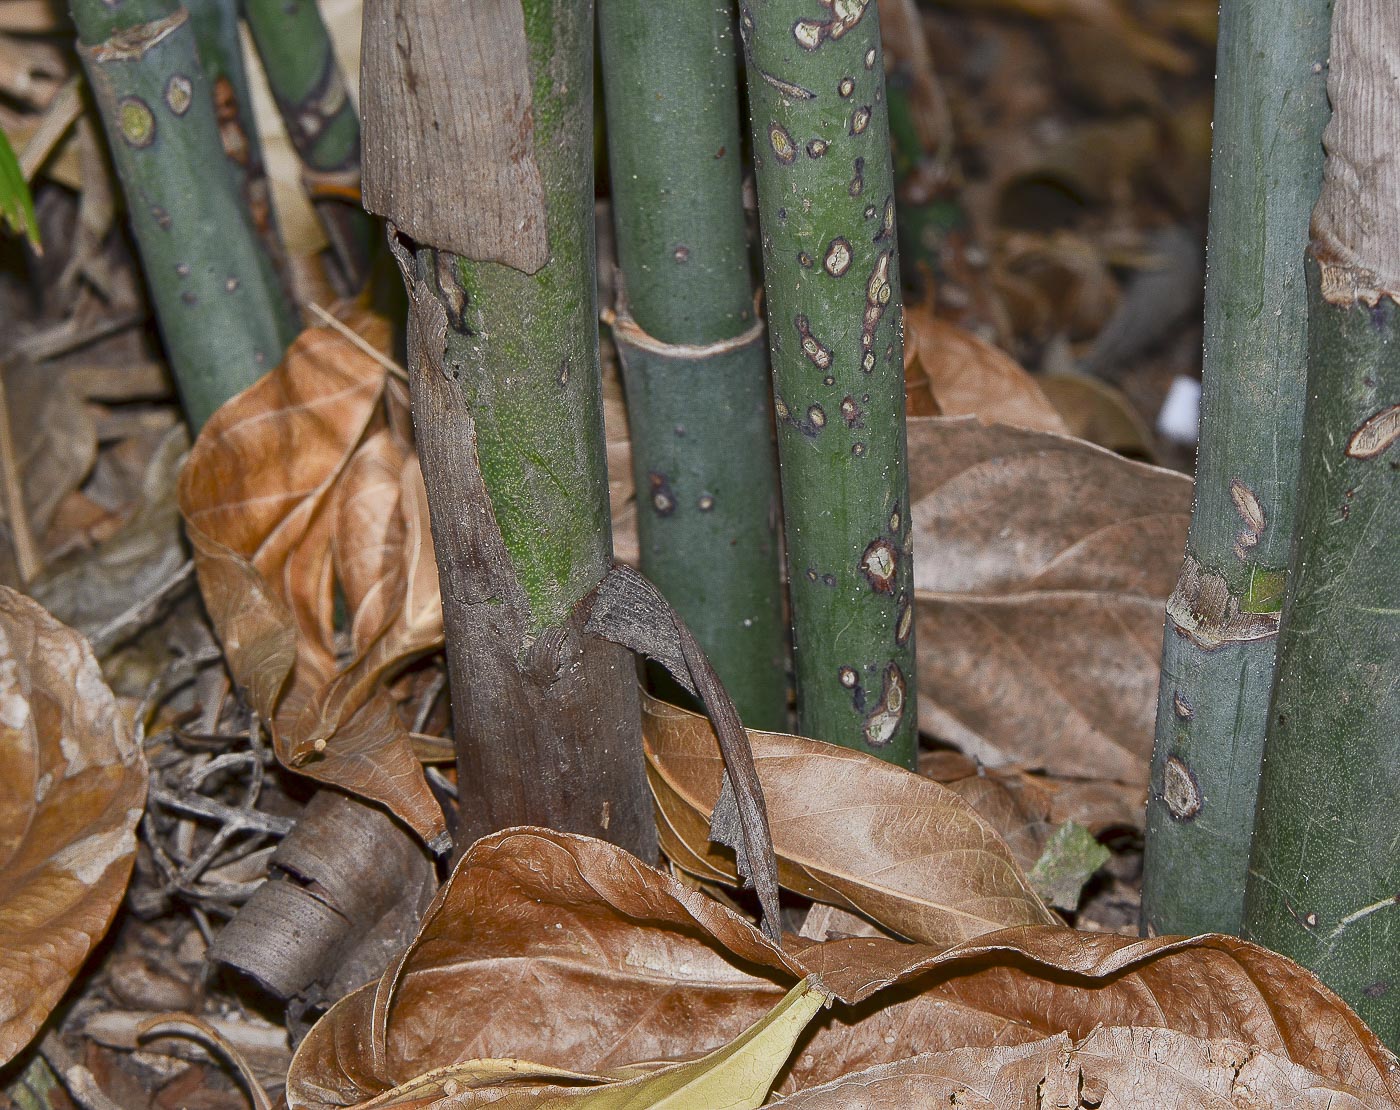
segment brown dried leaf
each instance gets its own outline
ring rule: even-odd
[[[748,730],[767,805],[781,885],[808,897],[862,913],[894,933],[930,944],[946,945],[1011,925],[1054,922],[996,831],[960,797],[927,779],[867,755],[802,737]],[[723,766],[714,735],[706,718],[644,695],[643,734],[663,849],[672,862],[708,881],[736,882],[732,854],[709,843],[709,819],[721,789]]]
[[[426,490],[417,457],[398,457],[395,471],[385,472],[381,435],[376,435],[364,446],[373,448],[368,466],[354,466],[365,452],[358,453],[347,476],[358,478],[337,515],[334,538],[339,575],[350,611],[354,613],[351,633],[356,657],[320,689],[293,725],[294,753],[314,751],[317,740],[335,740],[343,752],[347,745],[347,729],[355,731],[354,719],[380,692],[383,679],[403,662],[441,645],[444,636],[439,580],[430,533]],[[388,513],[385,523],[362,519],[376,512]],[[367,541],[363,556],[359,546]]]
[[[1276,1055],[1242,1043],[1205,1039],[1167,1029],[1146,1027],[1096,1029],[1076,1045],[1064,1034],[1022,1045],[966,1048],[927,1053],[844,1076],[836,1081],[769,1103],[790,1110],[874,1110],[897,1106],[946,1104],[977,1110],[1043,1110],[1047,1107],[1095,1107],[1105,1110],[1155,1106],[1189,1110],[1238,1110],[1240,1106],[1330,1110],[1384,1110],[1397,1104],[1375,1093],[1349,1089]]]
[[[959,6],[984,10],[992,8],[1016,12],[1038,20],[1080,22],[1096,26],[1114,35],[1122,48],[1155,67],[1171,73],[1187,73],[1192,69],[1192,57],[1166,38],[1152,33],[1141,25],[1132,4],[1121,0],[989,0],[956,0]]]
[[[1050,791],[1027,780],[1018,791],[1009,779],[990,772],[963,777],[946,783],[947,789],[959,795],[998,832],[1023,870],[1029,872],[1039,858],[1055,825],[1051,818],[1052,796]]]
[[[1142,829],[1144,820],[1145,790],[1112,781],[1062,778],[1029,772],[1016,765],[987,767],[955,751],[937,750],[920,753],[919,772],[965,797],[1000,832],[1024,867],[1030,867],[1050,830],[1066,822],[1076,822],[1097,835],[1112,829]],[[1035,846],[1036,854],[1028,864],[1023,855]]]
[[[906,306],[905,376],[910,412],[915,415],[974,416],[986,423],[999,423],[1067,435],[1069,430],[1032,377],[1015,360],[994,345],[918,306]]]
[[[914,418],[908,422],[920,654],[920,725],[987,763],[1019,762],[1057,774],[1145,783],[1155,715],[1163,609],[1177,574],[1190,510],[1191,482],[1180,474],[1123,459],[1082,440],[1008,427],[987,427],[972,419]]]
[[[440,1067],[475,1059],[511,1056],[573,1071],[604,1073],[633,1062],[686,1058],[731,1040],[773,1007],[803,974],[751,925],[713,902],[604,842],[540,829],[516,829],[482,839],[468,851],[428,912],[415,942],[381,980],[346,997],[315,1026],[297,1051],[287,1081],[291,1107],[354,1106]]]
[[[402,404],[401,393],[386,388],[384,367],[331,328],[304,331],[276,370],[220,409],[202,430],[180,479],[179,498],[206,603],[235,676],[271,729],[279,759],[303,773],[383,804],[430,842],[444,833],[443,815],[427,786],[407,734],[383,690],[382,679],[396,664],[435,645],[442,633],[419,475],[397,430],[403,424],[384,408]],[[344,667],[336,661],[335,582],[348,604],[355,655]]]
[[[58,1001],[109,924],[124,895],[136,848],[135,827],[143,811],[147,784],[146,764],[84,638],[51,618],[37,603],[7,588],[0,588],[0,953],[0,1064],[9,1061],[30,1039]]]
[[[792,985],[809,973],[841,1001],[817,1020],[791,1061],[781,1089],[796,1090],[920,1053],[1026,1044],[1065,1033],[1072,1041],[1093,1036],[1096,1026],[1167,1028],[1214,1044],[1243,1043],[1316,1074],[1331,1088],[1393,1099],[1400,1091],[1395,1060],[1345,1005],[1301,967],[1246,942],[1221,936],[1138,940],[1047,926],[1011,929],[946,950],[869,937],[810,944],[789,936],[782,952],[736,914],[604,842],[537,829],[516,829],[482,839],[467,853],[397,966],[333,1007],[304,1040],[293,1061],[286,1090],[292,1110],[366,1106],[376,1097],[438,1069],[486,1057],[515,1057],[590,1075],[616,1072],[629,1064],[691,1058],[725,1044],[772,1009]],[[426,1088],[418,1107],[448,1109],[453,1096]]]
[[[620,1068],[605,1076],[549,1068],[518,1059],[468,1061],[438,1070],[378,1097],[372,1104],[375,1110],[420,1110],[425,1104],[463,1110],[490,1105],[500,1110],[556,1110],[576,1106],[583,1110],[641,1110],[645,1108],[751,1110],[765,1104],[776,1075],[784,1066],[802,1032],[827,999],[805,981],[793,988],[775,1008],[730,1042],[697,1059],[675,1062],[644,1062]]]
[[[1153,434],[1121,390],[1097,378],[1075,373],[1045,375],[1040,381],[1043,391],[1068,425],[1069,433],[1119,453],[1149,459],[1153,453]]]

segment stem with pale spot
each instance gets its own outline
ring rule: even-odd
[[[1244,934],[1316,971],[1392,1049],[1400,1048],[1400,564],[1400,204],[1400,108],[1393,95],[1394,65],[1400,54],[1400,11],[1387,0],[1338,0],[1332,31],[1329,89],[1335,113],[1324,137],[1327,154],[1322,192],[1313,216],[1309,267],[1308,397],[1303,433],[1298,524],[1283,612],[1245,908]]]
[[[876,4],[863,0],[749,0],[740,6],[757,180],[791,600],[800,728],[803,733],[912,767],[915,754],[913,591],[904,415],[902,320],[888,123]]]
[[[275,366],[296,332],[296,319],[250,215],[240,183],[223,151],[210,88],[200,61],[188,13],[167,0],[74,0],[71,11],[79,34],[81,55],[105,125],[155,309],[187,416],[196,430],[221,403]]]
[[[614,216],[622,281],[613,333],[625,381],[636,489],[641,569],[676,607],[706,651],[748,725],[771,730],[787,730],[787,655],[778,532],[778,488],[764,332],[756,317],[741,195],[740,117],[730,4],[713,1],[664,6],[651,0],[602,0],[599,12]]]
[[[1168,603],[1149,805],[1143,897],[1143,926],[1152,933],[1238,932],[1294,508],[1306,360],[1307,308],[1302,261],[1307,239],[1308,215],[1321,179],[1321,134],[1327,118],[1324,71],[1331,0],[1224,0],[1219,35],[1206,302],[1204,379],[1195,502],[1182,574]]]

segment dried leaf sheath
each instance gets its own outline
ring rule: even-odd
[[[740,28],[746,48],[750,110],[756,166],[793,625],[800,732],[910,765],[915,751],[913,598],[905,431],[902,325],[889,143],[876,5],[865,0],[751,0],[740,5]]]
[[[433,3],[373,0],[366,6],[365,106],[366,201],[419,241],[415,252],[401,239],[392,240],[411,297],[410,354],[415,423],[441,577],[462,804],[462,845],[503,826],[534,823],[605,837],[649,859],[656,851],[640,744],[634,668],[626,650],[585,634],[574,608],[605,577],[611,556],[596,327],[592,190],[592,5],[565,2],[487,3],[447,20]],[[515,168],[540,175],[541,196],[507,186],[479,196],[471,180],[406,172],[412,165],[469,165],[456,138],[429,125],[437,116],[472,133],[468,146],[485,154],[471,173],[505,170],[508,152],[529,152]],[[525,97],[501,94],[514,80],[526,87]]]
[[[80,51],[103,119],[162,332],[187,416],[197,429],[221,403],[275,366],[295,333],[295,322],[272,263],[256,232],[238,180],[222,149],[211,91],[201,67],[188,14],[163,0],[128,0],[113,6],[101,0],[75,0],[72,11],[81,41]]]
[[[1219,35],[1206,300],[1204,377],[1196,494],[1184,565],[1167,607],[1149,807],[1143,898],[1143,925],[1156,933],[1238,932],[1282,595],[1292,531],[1305,376],[1307,309],[1302,265],[1309,216],[1321,176],[1321,133],[1327,117],[1324,68],[1331,0],[1225,0]]]

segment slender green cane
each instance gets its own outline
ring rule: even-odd
[[[641,569],[671,600],[705,649],[748,725],[768,729],[787,728],[786,632],[782,609],[776,458],[774,454],[766,343],[755,315],[742,205],[739,107],[730,4],[713,0],[669,6],[645,0],[602,0],[599,11],[614,213],[623,286],[613,332],[625,377],[636,482]]]
[[[800,731],[911,766],[915,755],[913,592],[904,419],[902,332],[890,150],[876,4],[860,0],[746,0],[741,9],[756,167],[792,610]]]
[[[1324,71],[1331,0],[1225,0],[1221,8],[1207,277],[1204,381],[1195,502],[1182,574],[1168,604],[1149,808],[1143,898],[1143,926],[1152,933],[1238,932],[1295,501],[1299,439],[1304,399],[1307,315],[1303,263],[1309,213],[1321,180],[1321,135],[1328,115]]]
[[[269,256],[255,230],[234,170],[224,155],[209,85],[203,72],[187,11],[166,0],[73,0],[72,13],[80,38],[80,51],[104,122],[155,308],[187,417],[197,429],[221,403],[275,366],[296,331],[296,321]]]
[[[375,233],[374,222],[360,205],[360,125],[316,0],[243,0],[245,17],[290,138],[303,166],[303,183],[330,242],[339,285],[348,293],[359,289],[367,278]]]
[[[282,242],[278,230],[255,117],[239,31],[237,0],[184,0],[194,31],[201,63],[211,90],[223,148],[234,169],[255,227],[285,280]]]
[[[1394,97],[1394,60],[1400,53],[1400,12],[1386,0],[1337,0],[1328,87],[1335,113],[1327,129],[1325,179],[1312,224],[1308,396],[1303,437],[1298,525],[1282,624],[1245,908],[1245,934],[1315,970],[1393,1050],[1400,1048],[1400,541],[1400,231],[1400,116]]]

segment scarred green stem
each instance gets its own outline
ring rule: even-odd
[[[424,472],[442,589],[461,804],[461,846],[507,825],[536,824],[606,838],[649,860],[656,856],[656,832],[646,784],[635,668],[625,648],[581,631],[581,605],[611,567],[612,555],[598,348],[593,197],[592,5],[571,0],[529,0],[483,6],[481,22],[450,28],[458,37],[440,64],[409,71],[401,67],[403,39],[429,50],[443,41],[429,5],[373,4],[367,16],[367,54],[385,84],[367,117],[369,196],[396,168],[394,122],[406,117],[421,120],[418,132],[432,131],[431,104],[476,92],[491,63],[485,49],[505,50],[528,74],[531,100],[504,130],[507,143],[526,134],[542,188],[545,253],[531,273],[502,262],[467,258],[421,242],[411,256],[402,238],[394,243],[413,300],[409,350],[415,429]],[[403,183],[386,213],[392,219],[414,209],[417,189],[438,189],[443,208],[480,201],[467,190],[427,177]],[[513,233],[496,225],[480,238],[483,257],[503,257]],[[501,122],[483,111],[466,125],[499,138]]]
[[[1245,916],[1245,934],[1318,972],[1392,1048],[1400,1048],[1400,565],[1400,442],[1400,307],[1390,295],[1372,305],[1330,303],[1315,290],[1311,299],[1312,359],[1304,438],[1299,530],[1279,645],[1278,671],[1262,777]]]
[[[1239,932],[1280,610],[1293,521],[1306,362],[1307,313],[1303,263],[1309,213],[1321,180],[1330,0],[1225,0],[1221,8],[1206,299],[1204,379],[1195,502],[1182,574],[1168,604],[1149,806],[1143,897],[1144,929],[1159,933]]]
[[[913,591],[904,419],[902,328],[889,139],[876,5],[865,0],[747,0],[741,7],[758,190],[794,635],[801,732],[911,766],[915,753]]]
[[[603,0],[599,10],[614,212],[623,287],[613,332],[625,378],[636,482],[641,568],[674,604],[707,652],[748,725],[769,729],[787,729],[786,631],[782,610],[777,488],[766,344],[755,314],[742,207],[739,107],[730,4],[711,1],[661,6],[649,0]]]
[[[290,138],[303,167],[303,183],[330,242],[338,283],[346,293],[360,289],[367,277],[376,230],[373,219],[361,208],[359,195],[361,158],[359,122],[316,0],[243,0],[245,17]]]
[[[278,363],[297,326],[269,256],[256,233],[233,168],[224,155],[210,89],[198,57],[194,35],[186,11],[163,0],[126,0],[114,5],[98,0],[73,0],[73,15],[80,37],[80,51],[104,122],[163,337],[188,418],[197,429],[219,405]]]

